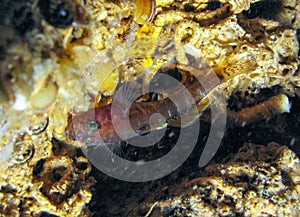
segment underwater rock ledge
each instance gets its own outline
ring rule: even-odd
[[[0,216],[32,216],[36,217],[51,216],[180,216],[300,216],[300,173],[299,162],[300,132],[299,98],[300,94],[299,57],[300,1],[294,0],[147,0],[18,0],[13,1],[3,0],[0,4],[0,148]],[[197,52],[214,71],[220,80],[218,91],[224,93],[228,111],[236,115],[236,120],[242,120],[238,127],[233,124],[232,138],[235,142],[224,144],[240,144],[232,149],[225,147],[231,160],[223,164],[216,159],[204,170],[195,167],[196,174],[192,175],[176,171],[168,177],[168,183],[157,187],[155,181],[143,189],[140,185],[122,184],[99,174],[81,151],[82,144],[69,138],[65,133],[71,117],[86,111],[95,104],[100,107],[111,103],[113,94],[120,83],[133,80],[146,73],[151,79],[171,59],[183,65],[189,61],[193,62]],[[256,109],[263,106],[273,104],[275,112],[264,118],[272,120],[250,122]],[[254,143],[263,145],[247,144],[235,154],[236,149],[242,145],[252,133],[257,133]],[[290,110],[290,113],[277,116],[279,121],[273,125],[273,116]],[[172,40],[177,46],[161,45],[165,41]],[[163,155],[163,149],[155,147],[156,154]],[[266,145],[266,139],[279,142]],[[184,51],[185,47],[192,48],[189,54]],[[105,189],[111,190],[112,194],[104,194]],[[174,188],[172,179],[178,178]],[[142,8],[144,1],[148,8]],[[203,101],[203,108],[209,105]],[[121,187],[130,188],[127,192]]]

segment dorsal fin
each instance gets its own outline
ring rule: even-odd
[[[131,106],[138,98],[142,96],[143,93],[142,84],[136,81],[130,81],[120,84],[119,86],[115,92],[113,96],[112,106],[113,105],[117,106],[120,108],[124,111],[128,112]]]

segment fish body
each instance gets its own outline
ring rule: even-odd
[[[130,96],[138,96],[133,93],[137,91],[131,84],[131,88],[125,88],[124,95],[129,101],[130,106],[126,109],[128,102],[122,102],[123,96],[119,97],[116,103],[114,103],[115,98],[113,98],[113,103],[100,107],[91,109],[79,115],[73,116],[66,129],[66,135],[72,139],[81,141],[90,144],[114,144],[123,140],[129,139],[138,135],[143,135],[155,130],[163,128],[169,124],[175,126],[186,126],[194,122],[209,105],[213,103],[208,94],[220,84],[220,77],[223,83],[240,74],[254,70],[257,67],[255,58],[251,55],[246,55],[237,60],[230,60],[235,63],[230,68],[228,64],[221,64],[211,70],[210,68],[202,70],[180,64],[176,65],[180,70],[184,78],[180,83],[184,86],[166,91],[167,98],[156,101],[141,101],[132,100]],[[159,113],[159,118],[150,119],[154,113]],[[162,86],[168,82],[162,81]],[[163,80],[161,76],[158,81]],[[164,73],[155,73],[159,75]]]
[[[96,144],[98,143],[111,144],[140,135],[146,134],[152,131],[166,127],[168,124],[172,125],[173,121],[180,121],[181,114],[186,113],[204,97],[205,93],[203,88],[199,82],[193,81],[189,89],[184,92],[180,89],[177,90],[168,97],[164,99],[156,101],[151,101],[133,102],[126,110],[123,102],[118,102],[112,103],[101,107],[89,109],[88,111],[76,116],[73,116],[66,129],[66,135],[72,139],[81,141],[87,143]],[[197,112],[197,115],[193,115],[191,121],[195,120],[199,116]],[[154,116],[157,118],[151,118],[153,114],[161,114],[158,116]],[[191,93],[192,98],[184,95]],[[117,132],[116,128],[121,129],[121,132]],[[129,119],[130,127],[128,125],[128,121]]]

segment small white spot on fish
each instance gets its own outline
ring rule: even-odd
[[[193,188],[193,190],[197,190],[198,189],[198,185],[194,185]]]
[[[295,138],[292,138],[289,145],[292,146],[293,146],[295,142]]]
[[[200,88],[199,90],[199,94],[203,99],[206,95],[205,92],[203,92]]]
[[[173,131],[169,133],[168,136],[170,138],[174,136],[175,135]]]
[[[168,110],[168,113],[169,117],[172,117],[172,114],[170,110]]]

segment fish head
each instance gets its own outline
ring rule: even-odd
[[[67,137],[73,140],[77,140],[85,143],[90,145],[105,144],[111,144],[116,142],[120,140],[119,136],[115,131],[113,123],[111,117],[111,110],[109,105],[102,107],[91,109],[79,115],[72,116],[69,121],[67,127],[65,131]]]

